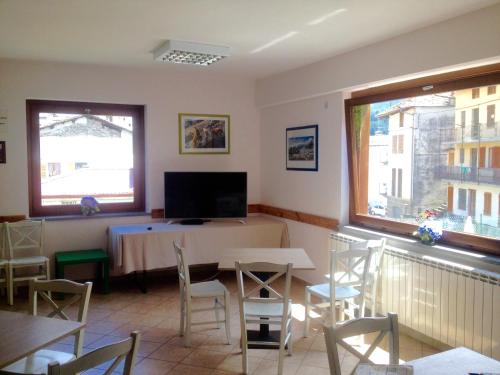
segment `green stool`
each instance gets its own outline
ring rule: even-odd
[[[109,293],[109,257],[103,249],[92,249],[88,250],[55,252],[55,263],[56,279],[64,279],[64,266],[69,265],[88,263],[97,263],[101,265],[101,275],[103,282],[103,293]]]

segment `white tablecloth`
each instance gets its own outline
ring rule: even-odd
[[[289,247],[288,233],[286,223],[281,221],[262,216],[248,217],[245,224],[232,221],[215,221],[196,226],[160,223],[109,226],[109,252],[114,274],[129,273],[135,271],[149,270],[173,267],[176,263],[172,242],[176,240],[180,241],[185,248],[186,261],[190,264],[218,263],[221,249],[231,248],[266,247]]]

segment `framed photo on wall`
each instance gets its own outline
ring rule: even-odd
[[[286,129],[286,169],[289,170],[312,171],[318,171],[318,124],[312,125],[289,128]]]
[[[179,113],[179,154],[230,154],[230,115],[202,114],[195,114]]]

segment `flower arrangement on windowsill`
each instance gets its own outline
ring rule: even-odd
[[[434,245],[442,236],[442,223],[440,220],[436,220],[436,212],[429,210],[425,210],[417,216],[416,220],[419,225],[417,230],[413,234],[414,236],[419,238],[422,243],[428,245]]]
[[[90,216],[100,212],[100,208],[99,208],[97,200],[93,197],[91,196],[86,196],[81,198],[81,203],[80,203],[82,215],[86,216]]]

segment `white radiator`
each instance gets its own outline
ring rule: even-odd
[[[388,312],[398,313],[399,323],[433,339],[453,347],[464,346],[500,361],[500,274],[476,270],[470,267],[427,256],[421,257],[402,249],[386,246],[382,260],[380,276],[378,280],[377,313],[384,315]],[[347,249],[348,243],[362,241],[362,238],[334,232],[330,234],[331,248],[340,250]]]
[[[469,267],[428,257],[417,257],[405,251],[387,246],[382,262],[382,272],[379,282],[379,294],[378,313],[394,312],[398,313],[400,323],[427,336],[453,347],[464,346],[500,361],[500,278],[498,274],[480,273]]]

